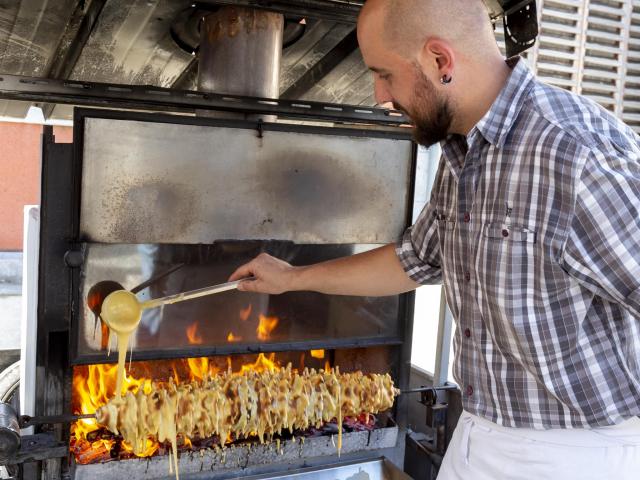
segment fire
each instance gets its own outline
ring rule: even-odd
[[[239,315],[241,320],[243,321],[247,321],[252,311],[252,304],[249,304],[248,307],[241,309]]]
[[[235,336],[232,332],[230,332],[227,337],[227,341],[229,342],[233,342],[240,341],[243,339],[239,336]]]
[[[220,371],[212,365],[210,369],[209,360],[207,357],[202,357],[198,358],[191,358],[187,359],[189,370],[190,380],[202,380],[206,378],[211,375],[217,374]]]
[[[244,374],[246,372],[255,371],[259,373],[266,371],[274,371],[280,367],[279,363],[276,362],[275,357],[275,353],[271,353],[268,358],[262,353],[260,353],[255,363],[247,365],[242,365],[240,370],[240,374]]]
[[[145,372],[151,367],[154,371],[164,372],[164,378],[179,383],[186,380],[202,380],[219,373],[225,364],[228,369],[240,374],[252,371],[260,372],[273,371],[281,367],[274,353],[268,354],[260,353],[254,362],[241,365],[238,369],[233,369],[232,357],[220,358],[216,364],[214,360],[206,357],[154,362],[136,362],[133,369]],[[75,368],[73,382],[73,404],[75,413],[92,414],[101,406],[106,404],[115,389],[117,365],[100,365]],[[110,452],[117,442],[116,436],[108,434],[101,438],[103,431],[94,419],[83,419],[72,424],[70,448],[78,463],[83,464],[111,459]],[[152,393],[154,381],[145,375],[137,377],[126,374],[123,389],[135,393],[142,388],[145,394]],[[141,456],[153,456],[160,447],[158,442],[148,439],[145,450]],[[133,456],[133,448],[121,441],[122,452]],[[191,446],[191,441],[183,439],[184,444],[187,448]],[[154,383],[162,384],[162,380]]]
[[[322,359],[325,357],[325,353],[323,349],[319,349],[321,350],[311,350],[310,353],[313,358]]]
[[[77,397],[79,406],[78,413],[85,414],[91,414],[108,401],[108,394],[115,390],[117,370],[117,365],[90,365],[85,375],[74,375],[73,384],[74,393]],[[75,446],[79,448],[77,454],[90,453],[109,452],[116,442],[113,438],[104,439],[97,437],[93,439],[91,433],[96,432],[99,428],[95,419],[83,419],[72,425],[71,433],[75,440]],[[146,394],[152,391],[151,380],[144,378],[138,379],[125,375],[123,388],[127,391],[137,392],[141,387]],[[158,448],[158,443],[149,441],[143,456],[152,456]],[[92,455],[82,455],[78,461],[85,460],[84,464],[92,461]],[[132,451],[131,447],[123,443],[123,450]],[[94,452],[84,452],[88,443]]]
[[[201,335],[198,331],[198,322],[195,322],[188,327],[187,328],[186,333],[189,344],[194,345],[199,345],[203,344],[203,339]]]
[[[258,339],[264,341],[269,339],[271,333],[276,327],[279,321],[277,317],[268,317],[264,315],[260,314],[259,317],[259,324],[256,331]]]

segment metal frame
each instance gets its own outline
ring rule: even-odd
[[[141,110],[154,110],[193,113],[197,110],[216,111],[226,111],[247,114],[277,115],[282,118],[303,119],[332,122],[346,122],[393,127],[408,125],[408,120],[398,111],[379,108],[303,101],[299,100],[284,100],[180,90],[159,87],[124,85],[79,81],[47,79],[13,75],[0,75],[0,98],[22,101],[42,102]]]
[[[74,144],[56,144],[50,127],[45,127],[42,148],[42,193],[38,306],[37,369],[36,415],[58,415],[70,412],[72,365],[71,357],[76,348],[73,332],[74,319],[78,315],[80,274],[82,244],[78,240],[80,187],[82,162],[82,134],[83,118],[90,115],[103,117],[148,119],[161,122],[190,123],[201,125],[221,125],[255,129],[258,135],[264,130],[285,130],[340,135],[346,134],[366,137],[388,137],[408,139],[410,134],[404,128],[385,131],[351,128],[334,128],[239,121],[99,110],[79,110],[75,114]],[[413,292],[400,297],[398,312],[400,318],[397,337],[328,342],[312,341],[296,346],[291,343],[254,346],[253,352],[303,348],[334,348],[384,346],[390,347],[390,372],[397,380],[398,388],[407,389],[409,385],[413,307]],[[401,465],[404,451],[404,434],[408,424],[408,398],[400,398],[396,405],[394,416],[400,430],[396,448],[360,452],[343,459],[368,459],[383,455]],[[67,463],[61,457],[49,459],[24,465],[24,475],[49,479],[58,478],[67,474]],[[68,442],[69,429],[60,425],[53,432],[53,440]],[[308,465],[323,465],[336,459],[328,457],[303,461]],[[200,349],[190,349],[189,356],[202,356],[211,353]],[[46,456],[67,456],[67,449],[50,451]],[[411,178],[414,182],[417,149],[414,145]],[[413,205],[413,182],[409,187],[407,203]],[[232,349],[219,349],[212,353],[219,355],[234,353]],[[302,465],[274,466],[271,471],[294,468]],[[411,208],[407,208],[406,225],[411,224]],[[166,357],[176,358],[176,352],[167,353]]]
[[[42,138],[42,158],[40,236],[38,275],[37,335],[36,340],[36,394],[35,415],[57,415],[69,410],[71,387],[71,371],[68,360],[69,328],[71,313],[75,306],[68,301],[71,297],[71,274],[66,268],[63,260],[72,243],[72,190],[59,189],[61,185],[67,185],[73,174],[71,144],[56,144],[52,126],[45,126]],[[31,463],[24,466],[26,478],[36,478],[51,479],[60,478],[64,463],[58,458],[46,461],[46,467],[39,463]],[[56,440],[68,441],[68,431],[59,426],[54,429],[53,434]]]

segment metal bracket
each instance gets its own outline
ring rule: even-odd
[[[57,440],[51,431],[46,433],[41,433],[21,437],[21,445],[16,455],[2,462],[6,465],[14,465],[28,462],[39,461],[52,458],[63,458],[67,456],[69,452],[69,448],[66,442]]]
[[[261,138],[261,140],[264,136],[264,127],[263,123],[264,123],[262,119],[258,119],[257,124],[258,138]]]
[[[410,393],[421,393],[420,403],[426,406],[426,425],[432,430],[433,434],[429,441],[423,440],[421,443],[423,448],[440,457],[444,456],[447,445],[447,421],[448,403],[442,400],[441,396],[442,392],[458,389],[457,385],[449,384],[438,386],[422,386],[418,388],[402,392],[403,394]]]
[[[506,52],[508,58],[515,56],[533,46],[539,33],[538,25],[536,0],[511,0],[504,3],[504,29]]]

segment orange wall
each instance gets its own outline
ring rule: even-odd
[[[32,124],[0,122],[0,251],[15,250],[22,250],[23,206],[30,204],[39,204],[40,194],[40,167],[41,155],[40,151],[42,126]],[[55,126],[54,131],[57,143],[70,143],[72,139],[72,128]]]

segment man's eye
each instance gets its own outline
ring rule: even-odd
[[[381,79],[387,81],[391,78],[391,74],[380,74],[379,77]]]

